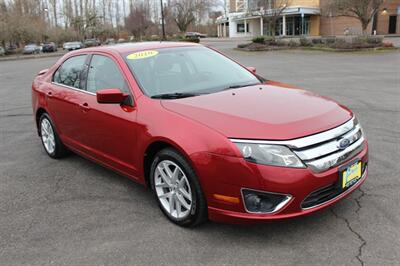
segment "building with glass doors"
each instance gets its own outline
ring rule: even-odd
[[[226,15],[218,18],[217,21],[218,37],[252,37],[262,35],[273,35],[273,30],[276,36],[323,36],[353,34],[362,34],[361,24],[356,18],[337,16],[329,11],[328,7],[330,0],[232,0],[226,0]],[[369,32],[384,35],[391,34],[400,34],[400,0],[386,0],[370,25]],[[271,25],[269,17],[278,16],[277,24],[274,28]]]

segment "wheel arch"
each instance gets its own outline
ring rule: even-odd
[[[178,151],[186,159],[189,164],[193,169],[195,172],[195,169],[188,155],[184,150],[184,149],[172,141],[171,141],[167,139],[157,139],[148,144],[145,150],[143,158],[143,173],[144,179],[146,186],[150,188],[151,187],[150,182],[150,171],[151,165],[155,155],[160,151],[166,148],[172,148]]]
[[[43,113],[47,113],[48,114],[47,110],[42,107],[39,107],[36,112],[35,116],[35,120],[38,134],[40,136],[39,124],[40,118],[41,117]]]

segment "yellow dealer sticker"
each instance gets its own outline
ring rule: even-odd
[[[157,55],[160,52],[153,50],[149,50],[145,51],[142,51],[133,53],[128,55],[127,58],[128,59],[132,60],[141,59],[152,57]]]

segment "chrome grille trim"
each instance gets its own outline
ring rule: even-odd
[[[309,160],[317,158],[328,154],[333,153],[338,151],[338,142],[340,142],[336,139],[334,139],[330,141],[312,148],[301,150],[293,150],[298,157],[303,160]],[[346,138],[350,140],[350,144],[352,144],[358,140],[362,137],[361,128],[358,124],[356,127],[349,132],[341,136],[339,140],[343,138]]]
[[[354,117],[338,127],[313,135],[292,140],[282,141],[256,140],[230,139],[230,140],[235,143],[267,144],[272,145],[281,145],[289,147],[303,162],[306,166],[310,167],[312,171],[317,173],[325,171],[338,165],[361,152],[364,148],[364,143],[365,139],[363,135],[363,131],[356,118]],[[349,139],[349,145],[344,149],[339,148],[339,142],[344,138]]]
[[[335,153],[317,160],[311,161],[306,161],[305,163],[315,172],[321,172],[329,169],[336,166],[361,152],[364,148],[364,137],[361,137],[359,140],[354,143],[344,150]]]

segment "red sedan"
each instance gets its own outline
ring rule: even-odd
[[[368,145],[359,122],[350,110],[331,100],[307,91],[264,79],[257,75],[254,68],[246,68],[212,49],[197,44],[183,43],[154,42],[91,48],[68,53],[49,69],[39,72],[32,85],[32,103],[37,126],[45,151],[53,158],[59,158],[72,151],[124,175],[151,188],[162,211],[171,221],[182,226],[194,226],[208,219],[229,222],[252,222],[295,217],[313,212],[329,206],[350,194],[366,180],[368,169]]]

